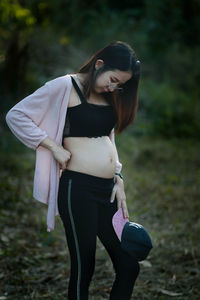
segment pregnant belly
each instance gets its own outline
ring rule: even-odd
[[[104,136],[96,138],[80,137],[70,137],[64,138],[63,147],[71,153],[71,157],[68,163],[67,169],[76,171],[88,174],[95,176],[106,178],[112,178],[114,175],[116,167],[116,160],[114,148],[112,142],[108,136]]]

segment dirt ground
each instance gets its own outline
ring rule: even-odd
[[[135,138],[128,134],[124,134],[117,139],[117,144],[120,160],[123,164],[122,174],[123,173],[130,219],[143,225],[151,233],[154,247],[147,259],[140,263],[141,270],[134,289],[132,299],[143,300],[166,300],[170,299],[185,300],[200,300],[200,256],[199,247],[200,225],[200,169],[199,142],[191,140],[166,140],[150,137]],[[33,299],[66,300],[67,286],[69,281],[70,263],[63,227],[60,218],[56,217],[56,229],[50,233],[46,233],[46,206],[32,199],[32,189],[35,153],[19,143],[15,144],[13,137],[9,135],[4,138],[12,140],[9,145],[3,143],[0,161],[2,169],[0,173],[1,211],[0,215],[1,229],[0,240],[1,244],[0,253],[0,300],[26,300]],[[114,278],[114,273],[111,261],[101,242],[97,240],[96,262],[95,270],[90,287],[90,300],[108,299]]]

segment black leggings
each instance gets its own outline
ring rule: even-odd
[[[139,265],[137,261],[121,249],[120,242],[112,226],[112,216],[117,210],[117,203],[116,196],[113,203],[109,202],[114,182],[114,178],[103,178],[70,170],[64,170],[59,182],[58,203],[58,207],[60,216],[64,225],[68,247],[70,252],[71,268],[70,278],[68,290],[68,300],[88,300],[88,294],[89,286],[95,267],[96,235],[103,244],[111,258],[116,275],[109,299],[116,300],[127,300],[131,298],[135,281],[139,273]]]

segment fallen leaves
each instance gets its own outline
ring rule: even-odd
[[[159,290],[162,294],[167,295],[173,297],[175,297],[183,295],[183,293],[178,292],[174,292],[163,289],[158,289],[158,292]]]

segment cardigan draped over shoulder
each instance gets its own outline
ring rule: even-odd
[[[23,99],[10,109],[6,115],[6,122],[13,134],[23,143],[28,147],[36,150],[35,170],[34,174],[33,193],[33,197],[37,200],[48,205],[47,218],[47,232],[54,230],[55,224],[55,216],[59,214],[58,210],[57,199],[59,184],[59,180],[61,173],[60,165],[54,158],[50,150],[38,145],[47,137],[48,137],[55,141],[58,145],[62,145],[62,138],[69,98],[72,85],[71,78],[69,75],[63,75],[47,82],[33,93]],[[117,150],[115,145],[114,128],[113,128],[109,136],[114,146],[116,157],[116,172],[121,172],[122,165],[119,161]]]

